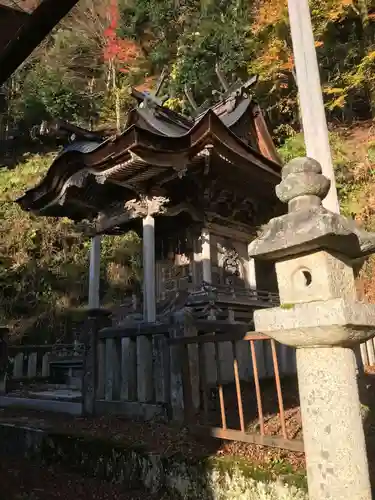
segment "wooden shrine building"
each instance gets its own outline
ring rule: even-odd
[[[135,323],[144,326],[170,322],[176,311],[187,307],[198,320],[237,323],[245,332],[253,329],[253,313],[256,308],[278,305],[277,283],[274,266],[266,262],[255,262],[248,257],[248,247],[260,225],[283,210],[275,195],[275,187],[280,181],[281,163],[259,107],[250,94],[249,85],[245,84],[228,91],[217,104],[189,119],[168,109],[157,97],[133,91],[139,105],[129,114],[124,132],[103,141],[86,131],[74,129],[75,140],[64,149],[54,161],[42,182],[28,191],[18,201],[22,208],[40,216],[68,217],[73,220],[88,222],[93,234],[116,234],[130,230],[136,230],[143,238],[143,297],[139,311],[129,308],[113,319],[113,328],[133,328]],[[284,358],[285,371],[294,370],[294,361],[287,361],[286,348]],[[233,364],[229,362],[228,379],[233,378]],[[59,123],[66,132],[70,126]]]
[[[193,119],[189,119],[168,109],[156,99],[135,91],[139,104],[129,115],[124,132],[103,142],[85,137],[71,144],[56,158],[42,182],[17,200],[22,208],[39,215],[71,218],[76,221],[89,220],[96,234],[112,234],[133,229],[144,235],[145,261],[145,295],[149,320],[155,320],[155,303],[182,288],[196,290],[204,282],[216,286],[230,286],[236,289],[256,289],[254,273],[247,256],[247,247],[259,226],[281,210],[275,194],[275,186],[279,183],[281,167],[275,148],[259,107],[251,98],[248,86],[243,85],[233,91],[217,104]],[[258,288],[276,293],[272,270],[262,263],[263,272],[259,272]]]

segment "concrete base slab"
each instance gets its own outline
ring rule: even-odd
[[[64,413],[72,415],[79,416],[82,414],[82,403],[80,402],[62,401],[49,399],[26,398],[10,396],[0,396],[0,408],[9,407],[25,408],[40,411],[47,411],[51,412]]]
[[[82,396],[81,391],[72,389],[59,389],[55,390],[33,391],[28,392],[31,397],[36,397],[42,399],[65,400],[79,400]]]

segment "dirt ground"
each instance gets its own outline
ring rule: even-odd
[[[140,446],[152,452],[161,453],[165,456],[171,456],[179,452],[186,457],[199,458],[228,455],[241,457],[261,466],[283,461],[287,462],[296,470],[304,468],[304,454],[284,450],[230,441],[223,441],[212,438],[192,435],[186,428],[154,422],[148,423],[131,421],[120,417],[107,417],[83,418],[51,413],[10,409],[0,409],[0,422],[9,422],[55,430],[68,433],[88,435],[113,440],[117,443],[132,446]],[[302,439],[302,429],[299,408],[298,392],[296,380],[284,380],[282,386],[287,434],[289,439]],[[265,434],[271,436],[281,436],[281,425],[274,381],[270,380],[262,383],[262,403],[265,426]],[[242,383],[241,388],[245,421],[247,432],[259,433],[259,422],[255,391],[252,383]],[[237,396],[235,386],[224,387],[224,396],[227,422],[228,428],[240,430],[238,411]],[[221,422],[218,396],[213,398],[207,424],[220,427]]]
[[[87,418],[18,409],[0,409],[0,422],[7,422],[75,435],[84,435],[107,439],[126,446],[140,446],[149,451],[171,456],[178,452],[188,458],[200,458],[216,456],[228,456],[242,457],[261,467],[270,468],[274,464],[286,464],[294,470],[304,469],[305,463],[304,454],[273,448],[192,435],[186,428],[154,422],[137,422],[117,417],[105,417]],[[45,470],[41,473],[31,464],[17,461],[9,463],[0,462],[0,484],[9,485],[10,493],[3,498],[4,488],[0,492],[0,500],[22,499],[27,500],[44,500],[58,498],[69,498],[69,488],[79,493],[73,498],[82,499],[90,498],[97,499],[143,499],[142,492],[123,492],[115,486],[69,474],[55,468]],[[365,425],[371,476],[375,486],[375,374],[367,373],[360,382],[362,403],[369,410]],[[283,381],[283,392],[286,426],[289,439],[302,438],[302,428],[296,381]],[[280,420],[273,386],[263,386],[262,396],[266,435],[280,435]],[[259,432],[257,410],[254,398],[254,389],[249,386],[242,388],[247,429],[251,432]],[[229,428],[238,428],[238,412],[235,392],[228,386],[225,398]],[[211,410],[209,417],[212,425],[219,425],[220,415],[216,407]],[[34,496],[15,496],[18,490],[20,495],[35,488]],[[65,488],[67,488],[66,496],[62,496]],[[98,496],[92,496],[92,490]]]
[[[119,486],[91,478],[82,477],[76,474],[68,473],[56,467],[41,468],[40,465],[35,465],[25,460],[8,460],[0,459],[0,500],[123,500],[168,500],[164,495],[154,496],[147,492],[137,491],[124,492]]]

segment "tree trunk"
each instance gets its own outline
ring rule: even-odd
[[[116,68],[114,62],[112,62],[112,86],[115,98],[115,109],[116,125],[116,129],[119,134],[121,131],[121,108],[120,91],[117,85],[116,70]]]

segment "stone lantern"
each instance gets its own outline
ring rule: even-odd
[[[256,259],[275,261],[280,297],[281,307],[255,311],[255,329],[270,336],[279,342],[297,348],[297,367],[310,499],[315,500],[371,500],[371,493],[356,374],[355,346],[375,336],[375,305],[357,302],[353,263],[375,251],[374,235],[360,230],[353,221],[324,209],[322,201],[329,191],[330,183],[322,174],[320,164],[310,158],[297,158],[283,168],[282,181],[276,189],[277,195],[282,202],[288,203],[288,214],[273,219],[263,228],[261,234],[250,246],[250,254]]]

